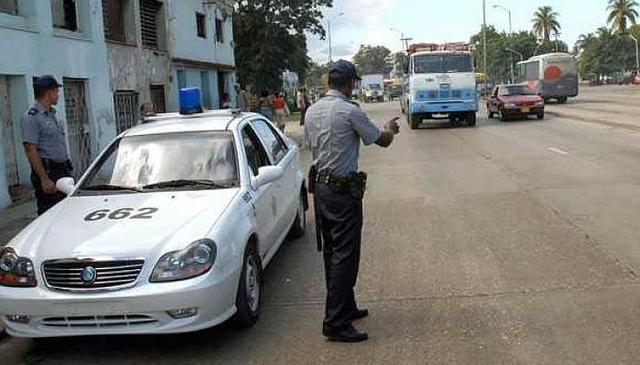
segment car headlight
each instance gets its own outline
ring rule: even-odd
[[[510,109],[517,108],[517,105],[513,103],[505,103],[504,106],[504,108]]]
[[[31,260],[27,258],[18,256],[12,248],[6,248],[0,251],[0,285],[11,287],[35,287],[37,284],[35,273],[34,266]]]
[[[538,101],[540,102],[536,102],[535,105],[537,107],[541,107],[545,105],[544,101]]]
[[[216,259],[217,253],[217,246],[212,240],[204,239],[193,243],[183,250],[168,253],[162,256],[156,265],[150,278],[150,282],[166,282],[183,280],[193,278],[204,274],[211,269]]]

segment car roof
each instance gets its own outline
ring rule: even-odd
[[[231,131],[242,121],[246,119],[260,116],[254,113],[243,113],[238,110],[228,110],[214,110],[196,114],[184,115],[177,113],[164,113],[145,119],[145,123],[126,131],[122,136],[138,136],[160,134],[167,134],[185,132]]]

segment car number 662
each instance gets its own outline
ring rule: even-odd
[[[154,214],[160,209],[154,208],[141,208],[137,209],[131,208],[121,208],[116,210],[103,209],[94,211],[85,216],[84,220],[89,222],[98,221],[104,219],[114,220],[135,219],[152,219]]]

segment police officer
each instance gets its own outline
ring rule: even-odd
[[[329,74],[329,83],[330,91],[322,98],[308,109],[305,121],[305,138],[312,151],[313,165],[309,183],[313,185],[317,226],[319,241],[324,241],[323,251],[327,291],[323,335],[331,341],[348,342],[360,342],[368,339],[367,333],[358,331],[352,326],[352,322],[368,315],[368,311],[357,307],[354,293],[360,258],[361,234],[363,222],[362,202],[366,181],[366,175],[358,172],[359,149],[361,141],[366,145],[376,144],[383,147],[390,147],[395,135],[399,133],[398,118],[394,118],[385,124],[384,130],[380,130],[351,99],[356,80],[360,79],[357,74],[356,67],[348,61],[341,60],[332,65]]]
[[[23,117],[22,126],[23,143],[26,155],[32,168],[31,181],[35,190],[37,202],[38,214],[41,215],[60,201],[66,196],[57,190],[55,182],[61,178],[71,176],[71,165],[68,155],[64,128],[62,124],[56,117],[56,110],[52,107],[58,104],[60,85],[53,76],[45,75],[36,79],[34,83],[34,89],[36,101]]]

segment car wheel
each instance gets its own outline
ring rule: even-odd
[[[543,120],[545,117],[545,113],[543,112],[537,114],[537,119],[539,120]]]
[[[408,119],[410,126],[411,129],[413,130],[418,129],[419,125],[421,121],[419,117],[415,115],[411,114],[408,114]]]
[[[256,323],[260,315],[262,283],[262,269],[257,249],[254,244],[249,244],[246,249],[243,260],[239,285],[237,293],[236,302],[237,312],[234,318],[236,324],[240,327],[244,328],[249,327]]]
[[[494,117],[494,113],[490,111],[488,113],[488,117],[489,119],[493,119]]]
[[[501,115],[500,119],[502,122],[507,121],[508,118],[507,117],[505,113],[503,112],[500,113]]]
[[[296,213],[296,217],[292,227],[288,235],[293,238],[299,238],[304,236],[306,227],[306,213],[304,201],[304,196],[305,192],[303,190],[300,195],[298,207]]]

